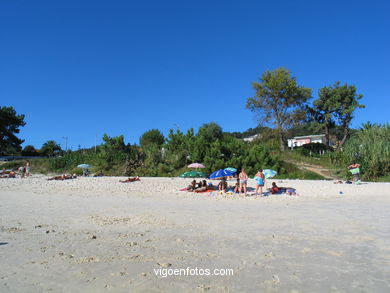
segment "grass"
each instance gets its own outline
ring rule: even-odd
[[[284,151],[286,152],[282,152],[279,154],[281,159],[285,161],[295,161],[318,166],[323,168],[332,169],[337,169],[337,166],[334,165],[327,154],[319,156],[320,157],[313,157],[305,156],[296,152],[292,151]]]
[[[285,169],[285,173],[283,174],[279,174],[274,178],[277,179],[295,179],[314,180],[323,180],[328,179],[314,172],[309,171],[307,170],[303,170],[299,168],[294,164],[289,162],[284,161],[283,164],[283,168]]]
[[[375,182],[390,182],[390,173],[384,176],[382,176],[376,179]]]

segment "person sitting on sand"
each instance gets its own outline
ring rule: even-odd
[[[225,193],[228,187],[228,185],[225,177],[219,182],[218,186],[218,190],[220,191],[224,191]]]
[[[137,175],[137,177],[132,177],[134,178],[128,177],[130,178],[123,180],[121,180],[118,182],[125,183],[137,181],[140,181],[140,179]]]
[[[272,194],[276,194],[280,192],[281,188],[277,186],[275,182],[272,182],[272,187],[270,189],[270,193]]]
[[[18,173],[21,178],[24,178],[25,176],[25,167],[24,166],[20,166],[18,169]]]
[[[238,177],[236,183],[237,184],[235,184],[233,188],[232,188],[234,193],[243,193],[244,191],[243,187],[242,187],[240,192],[240,181]]]
[[[189,192],[195,191],[196,187],[197,188],[196,184],[196,180],[193,180],[189,186],[187,187],[187,191],[191,191]]]
[[[240,181],[238,177],[235,185],[233,189],[233,192],[236,193],[241,193],[238,191],[240,191],[239,187],[240,189]]]
[[[206,180],[203,180],[203,182],[201,182],[201,187],[194,191],[197,192],[204,192],[208,190],[209,188]]]
[[[296,193],[296,189],[289,187],[278,187],[275,182],[272,182],[272,186],[269,190],[271,194],[282,194],[284,193],[288,195],[299,195]]]

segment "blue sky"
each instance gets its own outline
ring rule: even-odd
[[[357,112],[353,124],[354,128],[367,121],[382,123],[389,122],[390,97],[390,5],[388,1],[259,1],[136,1],[0,0],[0,106],[9,105],[25,115],[27,124],[19,135],[28,143],[40,147],[46,140],[53,139],[63,145],[67,136],[69,147],[90,147],[106,133],[112,136],[123,134],[127,142],[136,143],[145,131],[156,127],[166,135],[171,127],[186,130],[191,127],[196,129],[204,123],[214,121],[221,125],[224,131],[242,131],[258,125],[252,113],[245,109],[246,99],[254,94],[251,84],[265,71],[282,66],[290,69],[301,85],[312,88],[316,98],[318,88],[338,81],[356,85],[359,93],[365,95],[362,101],[367,107]]]

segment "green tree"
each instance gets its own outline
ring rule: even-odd
[[[144,159],[143,155],[139,149],[136,145],[128,145],[128,150],[126,158],[125,169],[125,173],[127,176],[136,175],[135,173],[137,169],[137,168],[141,167]]]
[[[202,138],[207,141],[212,142],[216,140],[221,139],[223,135],[222,129],[217,123],[213,122],[209,123],[207,123],[202,125],[199,129],[198,132],[198,136]]]
[[[109,169],[116,163],[122,162],[126,160],[126,145],[124,142],[124,136],[122,135],[115,137],[111,137],[104,133],[103,139],[104,143],[100,147],[100,151],[99,155],[101,167],[107,170]]]
[[[293,125],[303,120],[307,101],[311,98],[311,89],[297,85],[296,78],[292,76],[290,71],[284,68],[279,68],[272,71],[265,71],[262,75],[260,82],[254,82],[252,85],[256,92],[254,97],[248,98],[247,103],[247,108],[259,114],[260,119],[260,123],[272,124],[278,133],[280,146],[281,151],[285,150],[285,142],[284,135],[285,131]]]
[[[155,145],[159,147],[165,142],[165,139],[162,133],[157,129],[151,129],[143,134],[140,138],[140,144],[142,148],[144,148],[150,145]]]
[[[273,169],[279,172],[280,166],[279,160],[270,154],[267,148],[261,145],[257,144],[253,144],[250,148],[247,155],[243,159],[243,166],[249,175],[252,176],[258,171],[256,170],[268,168]]]
[[[40,150],[40,152],[42,155],[51,157],[60,155],[62,153],[62,149],[59,144],[57,144],[54,140],[50,140],[43,144]]]
[[[193,159],[193,151],[196,138],[194,134],[194,130],[191,128],[185,134],[179,130],[175,132],[171,129],[166,143],[164,146],[165,150],[165,160],[168,165],[173,169],[178,169],[183,167]]]
[[[225,168],[225,161],[226,159],[224,154],[222,151],[222,147],[223,149],[222,142],[219,140],[215,140],[217,141],[212,142],[208,148],[207,147],[205,155],[203,161],[203,162],[206,167],[206,171],[212,172],[213,171],[220,169]]]
[[[38,155],[38,151],[36,150],[34,146],[30,145],[28,145],[24,147],[22,151],[22,155],[25,156],[36,156]]]
[[[0,155],[14,154],[21,150],[21,144],[25,141],[20,139],[15,135],[20,132],[20,128],[26,124],[24,120],[25,116],[24,114],[18,115],[13,107],[3,106],[5,107],[0,107]]]
[[[325,145],[328,146],[330,145],[330,138],[329,140],[330,132],[330,128],[335,126],[334,116],[339,107],[339,103],[337,100],[337,95],[335,95],[335,89],[331,86],[325,86],[319,90],[319,98],[313,102],[313,108],[311,109],[311,113],[314,120],[323,126],[325,133]]]
[[[362,94],[357,94],[355,86],[346,84],[340,86],[340,82],[336,82],[333,88],[335,99],[338,105],[337,110],[335,113],[335,116],[338,123],[342,128],[343,133],[343,137],[338,147],[339,148],[343,146],[350,133],[350,129],[349,127],[353,118],[355,110],[359,108],[365,108],[365,105],[359,103],[363,96]]]

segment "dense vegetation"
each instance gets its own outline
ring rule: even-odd
[[[30,145],[21,148],[22,140],[16,136],[20,127],[25,126],[24,115],[18,115],[12,107],[0,107],[0,154],[19,154],[27,156],[45,156],[47,159],[35,160],[32,165],[36,172],[81,172],[75,167],[79,164],[87,163],[93,166],[93,171],[99,171],[109,175],[168,176],[176,176],[187,170],[186,166],[193,162],[202,162],[206,167],[205,172],[209,173],[220,168],[231,167],[239,169],[245,168],[251,176],[260,168],[270,168],[276,170],[280,177],[313,179],[324,178],[319,175],[299,169],[296,163],[301,161],[310,162],[309,158],[317,158],[311,164],[331,165],[346,170],[346,166],[353,162],[362,164],[363,178],[373,180],[387,177],[390,171],[390,136],[389,125],[382,126],[368,123],[360,130],[351,130],[350,125],[356,109],[365,107],[359,103],[363,95],[357,93],[356,86],[336,82],[330,86],[325,86],[318,91],[318,98],[310,104],[312,90],[298,84],[296,79],[286,68],[279,68],[272,71],[265,71],[257,82],[252,83],[255,95],[247,99],[247,107],[259,117],[259,126],[243,132],[225,133],[217,123],[204,124],[196,133],[193,128],[184,133],[179,130],[171,130],[167,138],[157,129],[151,129],[143,134],[138,145],[125,144],[123,136],[111,137],[104,135],[102,144],[98,148],[64,152],[55,141],[50,140],[37,149]],[[291,152],[286,149],[286,137],[324,133],[326,137],[325,145],[306,145]],[[249,143],[241,139],[255,135],[257,139]],[[348,175],[345,170],[344,177]]]
[[[92,172],[102,172],[107,175],[168,176],[177,176],[188,170],[186,166],[192,162],[202,162],[206,167],[203,171],[210,173],[218,169],[231,166],[239,169],[244,168],[250,175],[254,175],[259,168],[270,168],[276,170],[281,178],[323,179],[324,178],[314,173],[300,170],[293,165],[285,163],[268,147],[257,142],[247,143],[228,134],[222,132],[221,127],[214,122],[201,126],[196,134],[192,128],[185,133],[171,130],[167,138],[155,129],[146,132],[140,139],[140,145],[124,144],[124,136],[110,137],[106,134],[103,138],[104,143],[95,150],[91,149],[63,152],[62,156],[43,159],[31,160],[32,166],[35,172],[76,173],[80,174],[81,170],[76,168],[77,164],[87,163],[93,166]],[[19,162],[14,162],[14,168]]]
[[[390,125],[374,125],[367,123],[360,130],[355,132],[342,149],[332,154],[331,157],[332,162],[340,164],[348,165],[352,163],[361,163],[364,179],[370,180],[380,178],[386,176],[390,171]]]

